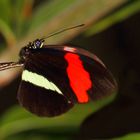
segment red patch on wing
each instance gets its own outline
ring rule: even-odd
[[[78,102],[82,103],[87,102],[88,102],[89,98],[87,92],[91,87],[92,86],[92,82],[91,82],[89,73],[84,69],[82,62],[79,58],[80,57],[76,54],[70,53],[66,53],[65,56],[65,58],[68,63],[67,71],[68,77],[70,81],[70,85],[76,95],[78,99]]]

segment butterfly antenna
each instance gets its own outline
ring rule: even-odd
[[[66,31],[69,30],[76,28],[78,28],[85,25],[86,24],[82,24],[74,26],[67,28],[63,29],[57,32],[51,34],[41,39],[44,40],[50,37],[58,34]]]

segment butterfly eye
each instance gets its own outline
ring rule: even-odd
[[[40,40],[36,40],[34,43],[34,46],[37,48],[41,48],[42,42]]]

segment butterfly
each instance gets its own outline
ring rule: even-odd
[[[87,103],[91,100],[97,100],[102,98],[111,94],[116,90],[117,86],[116,82],[114,78],[111,73],[100,59],[95,55],[83,49],[70,45],[44,45],[45,38],[40,38],[42,39],[37,39],[31,42],[21,49],[19,54],[20,58],[18,62],[12,62],[0,63],[0,70],[10,69],[16,67],[23,67],[21,78],[21,83],[20,83],[17,97],[20,104],[29,111],[34,114],[41,116],[51,117],[63,114],[73,107],[77,103]],[[54,34],[57,34],[66,30],[81,26],[80,25],[65,29]]]

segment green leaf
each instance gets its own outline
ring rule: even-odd
[[[117,138],[111,139],[114,140],[140,140],[140,133],[132,133],[128,134],[124,136]]]
[[[16,38],[12,30],[7,24],[4,20],[0,19],[0,31],[1,33],[4,37],[9,47],[10,46],[15,45],[16,41]]]
[[[25,28],[26,25],[28,25],[28,21],[29,17],[28,16],[32,13],[30,13],[32,9],[33,4],[33,0],[22,0],[18,1],[20,0],[15,0],[15,2],[12,7],[12,11],[13,9],[12,14],[13,12],[12,16],[13,20],[12,22],[14,23],[13,30],[15,31],[18,38],[24,35],[26,31]]]
[[[15,134],[29,130],[36,129],[46,129],[46,133],[64,133],[75,133],[77,132],[80,125],[85,118],[92,113],[96,111],[113,100],[114,96],[113,94],[113,96],[109,96],[108,98],[92,103],[86,104],[78,104],[72,109],[68,112],[60,116],[51,118],[41,118],[37,117],[26,111],[22,108],[15,106],[17,107],[14,107],[6,113],[5,114],[1,119],[0,124],[0,140],[3,140],[8,137],[14,134]],[[61,125],[61,130],[60,128]],[[62,130],[63,128],[63,132]]]
[[[82,24],[83,22],[86,26],[90,23],[92,23],[96,21],[96,20],[104,15],[113,9],[113,8],[118,6],[126,2],[126,0],[119,0],[115,1],[109,0],[108,1],[104,0],[66,0],[55,0],[47,2],[41,5],[36,9],[30,22],[31,24],[28,32],[29,36],[35,38],[39,38],[47,35],[51,33],[59,30],[63,28],[70,27],[74,25]],[[59,34],[59,36],[55,36],[51,38],[50,37],[47,41],[49,44],[53,39],[53,43],[59,43],[63,42],[67,40],[72,36],[76,35],[80,29],[68,31],[62,34]]]
[[[90,27],[85,33],[86,36],[89,36],[100,32],[108,28],[114,24],[115,24],[124,20],[131,16],[139,11],[140,11],[140,1],[131,1],[133,2],[129,3],[125,6],[124,6],[111,14],[112,15],[107,16],[104,18],[100,20],[95,24]]]
[[[11,13],[11,5],[10,0],[0,0],[0,19],[4,21],[6,24],[10,25],[11,17],[10,19]]]

